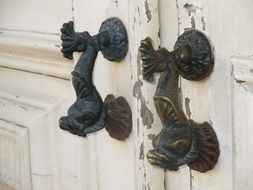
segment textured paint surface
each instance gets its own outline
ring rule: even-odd
[[[152,148],[152,142],[149,137],[149,134],[155,134],[159,132],[161,127],[156,116],[154,105],[152,99],[155,92],[155,87],[143,81],[142,77],[140,57],[138,53],[138,50],[141,40],[148,36],[150,36],[154,38],[156,44],[159,44],[158,31],[159,33],[158,6],[158,1],[142,0],[130,0],[130,25],[129,30],[131,30],[130,44],[132,45],[130,48],[132,60],[132,85],[133,105],[134,110],[133,119],[135,121],[140,121],[133,125],[133,133],[135,138],[136,164],[135,172],[136,176],[136,185],[135,190],[165,190],[163,182],[164,182],[164,172],[154,167],[147,162],[146,155],[147,151]]]

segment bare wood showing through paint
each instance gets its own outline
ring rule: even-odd
[[[0,5],[0,151],[0,189],[45,190],[198,190],[252,190],[253,184],[252,175],[253,171],[252,110],[253,104],[252,83],[253,21],[252,0],[174,0],[102,0],[85,1],[81,0],[7,1],[1,0]],[[182,105],[189,118],[201,122],[208,120],[215,130],[220,142],[221,155],[216,167],[206,174],[200,174],[183,167],[177,172],[164,171],[149,164],[145,156],[146,152],[152,148],[151,142],[162,126],[156,113],[152,98],[154,94],[156,85],[142,82],[138,49],[140,41],[148,36],[153,38],[156,50],[159,45],[172,50],[178,35],[193,28],[205,32],[214,48],[215,64],[212,75],[201,84],[181,79],[180,84]],[[99,54],[97,58],[97,66],[94,70],[94,82],[103,98],[111,92],[117,96],[124,94],[133,112],[133,132],[125,142],[119,142],[109,137],[105,130],[89,136],[88,139],[81,139],[66,133],[58,128],[58,118],[65,113],[68,107],[74,99],[74,93],[69,80],[74,63],[61,58],[59,34],[59,29],[65,21],[73,20],[77,31],[88,31],[93,34],[97,33],[102,21],[113,16],[119,17],[127,27],[129,40],[129,50],[125,59],[119,65],[117,62],[109,63]],[[22,170],[23,177],[14,174]],[[80,55],[74,54],[75,61]],[[20,151],[18,160],[16,149]],[[6,167],[7,162],[12,164]]]

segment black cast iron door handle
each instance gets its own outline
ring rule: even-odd
[[[186,164],[192,169],[202,172],[205,172],[213,168],[217,162],[220,153],[218,140],[215,132],[209,123],[206,122],[199,124],[191,120],[187,119],[179,103],[178,84],[179,75],[188,80],[198,81],[209,76],[213,67],[213,56],[212,49],[206,36],[201,32],[194,30],[190,30],[179,36],[175,45],[174,51],[170,52],[164,48],[154,50],[150,38],[147,38],[141,41],[139,50],[141,54],[142,64],[142,69],[143,78],[150,82],[154,82],[154,73],[161,73],[154,98],[155,107],[163,125],[161,132],[153,139],[153,149],[147,152],[147,158],[150,163],[159,167],[174,171],[178,170],[179,166]]]
[[[92,36],[87,32],[77,33],[74,31],[73,22],[64,23],[61,30],[62,50],[63,56],[69,59],[73,59],[73,52],[83,52],[76,65],[72,73],[72,83],[76,92],[77,97],[75,102],[68,110],[68,115],[60,118],[59,123],[61,129],[66,130],[73,134],[85,137],[87,134],[95,132],[105,127],[111,137],[119,140],[123,140],[130,135],[132,127],[132,117],[130,108],[126,100],[122,97],[116,98],[111,94],[106,97],[104,103],[92,80],[94,66],[98,51],[102,51],[103,57],[110,61],[120,61],[125,57],[128,47],[128,43],[127,32],[121,20],[114,17],[108,19],[103,22],[97,35]]]

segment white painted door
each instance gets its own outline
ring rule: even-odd
[[[119,17],[128,27],[128,1],[118,1],[52,0],[30,0],[20,1],[16,0],[10,1],[0,0],[0,138],[0,190],[61,190],[122,189],[135,189],[135,169],[133,135],[123,142],[111,139],[105,129],[84,139],[60,130],[58,122],[59,118],[66,114],[68,107],[75,101],[75,93],[70,81],[70,74],[79,55],[75,55],[74,61],[69,61],[62,57],[60,50],[60,29],[65,22],[74,21],[76,31],[88,30],[93,36],[97,33],[102,22],[112,16]],[[131,105],[132,100],[131,71],[129,56],[121,63],[112,63],[106,60],[99,54],[97,58],[94,81],[103,98],[108,94],[112,93],[117,96],[123,95]]]
[[[252,130],[253,84],[253,58],[252,13],[253,0],[243,0],[239,2],[235,0],[130,0],[36,0],[10,1],[0,0],[0,190],[150,190],[253,190],[251,177],[253,172]],[[151,139],[162,129],[153,102],[156,85],[142,81],[141,66],[138,50],[140,40],[148,36],[152,38],[156,47],[160,45],[172,50],[177,37],[190,27],[205,32],[214,46],[215,60],[214,70],[209,78],[201,82],[192,82],[181,79],[182,101],[188,117],[199,122],[209,121],[215,130],[219,139],[221,153],[217,166],[211,171],[204,174],[192,171],[185,165],[177,172],[164,171],[147,163],[145,154],[151,147]],[[63,23],[71,20],[74,21],[76,31],[82,32],[86,30],[91,34],[97,34],[102,21],[112,16],[120,17],[128,30],[129,50],[125,59],[120,63],[106,61],[99,52],[94,71],[94,82],[103,99],[110,92],[116,96],[124,95],[131,107],[133,116],[133,130],[129,138],[122,142],[110,138],[106,131],[102,130],[85,138],[75,136],[59,129],[58,120],[65,113],[76,97],[70,81],[70,73],[79,56],[75,53],[73,62],[63,58],[60,52],[60,29]]]
[[[174,173],[170,172],[166,172],[166,189],[201,190],[212,190],[216,189],[229,190],[251,190],[253,187],[251,176],[253,172],[252,158],[252,127],[253,123],[251,114],[253,97],[252,90],[252,75],[253,61],[252,57],[253,49],[252,45],[253,41],[252,33],[253,29],[252,19],[253,17],[253,1],[249,0],[235,1],[237,0],[183,0],[171,1],[161,0],[159,6],[160,24],[161,45],[169,48],[173,47],[176,37],[188,29],[194,28],[205,32],[214,47],[215,64],[213,72],[210,77],[202,82],[193,82],[182,79],[181,84],[183,106],[188,117],[199,122],[208,121],[211,123],[217,134],[220,145],[220,157],[217,165],[212,171],[202,174],[184,167],[178,172]]]
[[[72,6],[71,1],[52,1],[48,0],[44,1],[35,0],[17,1],[7,1],[1,0],[0,3],[0,32],[0,95],[0,172],[0,190],[21,190],[70,189],[71,186],[77,190],[77,183],[76,170],[78,163],[76,162],[78,141],[63,133],[58,128],[58,118],[65,112],[72,98],[71,86],[69,80],[71,71],[73,66],[72,62],[63,59],[59,51],[60,44],[59,37],[59,28],[64,21],[72,18]]]

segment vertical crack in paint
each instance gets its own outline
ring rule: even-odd
[[[140,160],[144,160],[144,145],[142,141],[140,148],[139,157]]]
[[[202,28],[202,30],[205,31],[206,27],[205,19],[203,15],[201,18]]]

